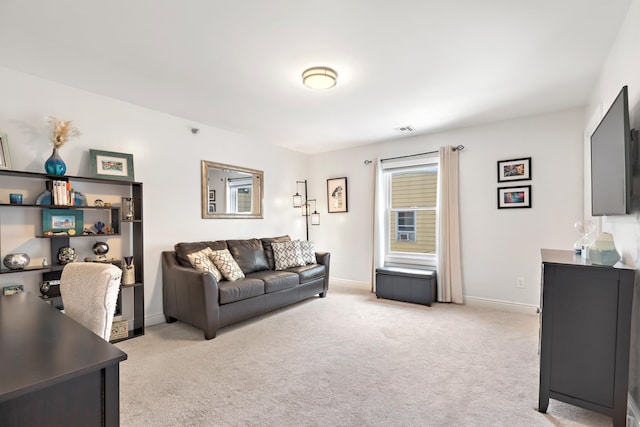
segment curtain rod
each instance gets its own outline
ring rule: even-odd
[[[427,152],[414,154],[401,156],[386,158],[380,160],[382,161],[393,160],[398,159],[412,157],[438,153],[439,151],[435,150],[437,151],[433,151]],[[465,147],[462,145],[457,145],[459,146],[452,147],[452,151],[462,151]],[[366,165],[370,164],[373,162],[370,160],[365,160],[364,163]]]

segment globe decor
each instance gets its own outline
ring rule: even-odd
[[[53,145],[53,150],[51,156],[46,160],[44,165],[45,171],[48,175],[56,175],[61,176],[65,174],[66,170],[66,165],[60,156],[58,150],[71,138],[80,135],[80,132],[73,126],[71,121],[61,121],[54,117],[47,117],[47,121],[51,127],[51,137]]]

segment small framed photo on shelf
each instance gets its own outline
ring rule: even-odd
[[[497,161],[498,177],[498,182],[529,180],[531,179],[531,157],[525,158]]]
[[[81,235],[83,232],[84,223],[83,222],[83,210],[63,209],[42,209],[43,230],[43,234],[65,233],[69,235]]]
[[[327,189],[328,211],[329,213],[348,212],[347,184],[347,180],[347,177],[327,179]]]
[[[109,179],[127,181],[134,181],[134,174],[133,155],[131,154],[106,151],[90,149],[90,171],[92,177],[97,178]]]
[[[11,169],[12,167],[10,155],[7,135],[3,133],[0,133],[0,169]]]
[[[527,186],[501,187],[497,188],[498,202],[498,209],[515,208],[531,208],[532,205],[531,200],[531,185],[525,185]]]
[[[24,286],[21,284],[18,284],[14,285],[5,286],[4,285],[2,294],[5,296],[11,295],[24,292]]]

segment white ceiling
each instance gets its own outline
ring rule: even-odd
[[[115,0],[100,2],[81,0],[0,0],[0,65],[163,112],[220,128],[249,135],[262,141],[306,153],[315,153],[392,139],[401,135],[395,128],[411,124],[421,134],[585,105],[631,0],[318,0]],[[302,86],[300,75],[305,68],[319,65],[333,67],[339,74],[337,86],[329,91],[313,91]]]

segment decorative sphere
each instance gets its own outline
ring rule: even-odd
[[[28,265],[30,261],[30,257],[25,253],[16,253],[14,254],[10,254],[6,255],[3,261],[4,265],[8,268],[12,270],[17,270],[24,269]]]
[[[109,247],[107,243],[103,242],[96,242],[92,247],[93,253],[96,255],[105,255],[109,252]]]

